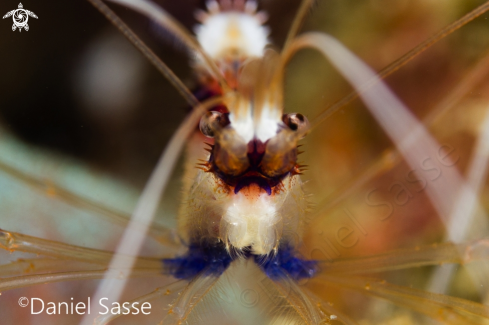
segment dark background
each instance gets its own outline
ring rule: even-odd
[[[37,145],[52,148],[88,161],[113,173],[121,174],[129,180],[140,183],[146,178],[168,139],[189,109],[186,104],[164,79],[143,58],[138,67],[141,77],[136,86],[139,90],[137,98],[124,113],[115,109],[101,118],[81,99],[79,79],[88,53],[105,40],[116,40],[119,44],[124,42],[123,38],[89,2],[81,0],[68,2],[52,0],[23,2],[24,8],[35,13],[40,19],[29,18],[29,31],[11,32],[12,18],[0,21],[0,117],[4,125],[24,140]],[[173,38],[147,19],[124,8],[111,4],[111,6],[185,82],[190,88],[194,87],[193,76],[189,63],[189,56],[180,49]],[[159,1],[159,3],[185,26],[190,29],[197,23],[193,16],[194,8],[204,8],[204,1]],[[273,38],[281,43],[298,1],[282,1],[280,6],[274,5],[278,15],[272,15],[270,21],[280,27],[274,28]],[[2,15],[18,6],[17,1],[3,1],[0,5]],[[131,46],[125,46],[122,50],[138,56]]]

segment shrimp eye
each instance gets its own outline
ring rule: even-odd
[[[215,136],[216,130],[224,127],[230,123],[229,121],[228,114],[224,113],[225,114],[215,111],[208,111],[201,119],[199,124],[200,132],[207,137],[212,138]]]
[[[263,174],[269,177],[278,177],[291,171],[297,163],[297,142],[306,135],[309,129],[309,123],[307,118],[303,115],[299,113],[291,113],[282,115],[282,122],[289,128],[282,128],[275,137],[271,138],[267,143],[265,153],[260,163],[261,171]]]
[[[303,115],[299,113],[291,113],[289,114],[285,114],[282,116],[282,120],[286,126],[287,125],[292,131],[296,131],[299,133],[303,133],[304,136],[305,134],[309,128],[309,122],[307,118]]]
[[[199,127],[203,135],[210,138],[214,138],[214,144],[210,160],[214,167],[214,170],[218,170],[221,175],[225,177],[234,177],[244,172],[249,167],[249,163],[247,155],[247,145],[230,125],[229,113],[223,113],[216,111],[209,111],[201,118]]]

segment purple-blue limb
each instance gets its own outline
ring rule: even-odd
[[[212,243],[205,241],[202,243],[189,245],[187,253],[183,256],[170,259],[163,259],[163,264],[170,274],[179,279],[187,279],[192,278],[205,269],[209,274],[220,275],[226,270],[231,263],[232,259],[222,242],[216,243]]]
[[[171,259],[163,259],[163,264],[168,273],[179,279],[191,279],[205,269],[207,273],[219,276],[227,269],[234,258],[229,253],[222,242],[214,243],[206,241],[199,244],[195,243],[190,245],[187,252],[184,256],[178,257]],[[239,258],[249,258],[253,256],[254,260],[266,274],[269,278],[276,281],[282,279],[286,274],[296,281],[307,278],[313,277],[318,271],[318,262],[314,260],[305,260],[291,247],[287,245],[283,245],[278,249],[276,254],[272,255],[252,255],[249,249],[245,249]]]
[[[312,278],[319,270],[317,261],[313,260],[304,260],[292,247],[285,245],[279,248],[276,254],[269,256],[258,255],[254,256],[255,261],[267,275],[271,279],[276,281],[282,279],[286,274],[296,281],[303,279]]]

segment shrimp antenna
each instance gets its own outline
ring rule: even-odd
[[[302,0],[302,1],[292,23],[282,50],[281,53],[282,60],[282,64],[276,68],[276,71],[270,84],[270,89],[275,90],[271,92],[273,92],[277,95],[276,100],[276,105],[279,107],[283,107],[284,98],[283,91],[277,90],[283,88],[283,84],[285,67],[290,57],[288,54],[290,46],[295,38],[305,19],[308,13],[309,9],[316,0]]]
[[[233,93],[229,93],[226,98],[222,97],[213,97],[204,101],[196,107],[194,107],[192,111],[181,124],[170,140],[159,160],[144,189],[132,214],[131,219],[120,240],[113,257],[110,262],[103,280],[97,289],[92,305],[92,310],[96,310],[100,305],[93,303],[105,296],[110,301],[118,301],[124,289],[127,279],[125,275],[130,275],[131,270],[135,263],[135,258],[138,254],[146,237],[147,230],[152,223],[157,207],[167,185],[170,176],[188,136],[194,131],[196,124],[202,115],[210,108],[222,102]],[[82,321],[81,325],[91,325],[93,320],[93,315],[86,314]],[[114,275],[119,276],[119,280],[114,279]]]
[[[219,83],[224,92],[230,91],[230,87],[216,64],[202,48],[196,39],[179,23],[169,14],[163,9],[154,3],[146,0],[106,0],[117,4],[126,6],[152,19],[163,27],[169,30],[174,35],[189,49],[191,53],[195,54],[203,59],[209,72]],[[92,2],[96,0],[88,0]]]
[[[200,103],[191,92],[184,84],[162,60],[125,24],[111,9],[100,0],[87,0],[97,9],[130,41],[158,70],[176,89],[182,96],[192,107],[196,106]]]
[[[430,153],[436,152],[440,145],[434,137],[430,135],[426,128],[410,111],[387,87],[373,71],[351,53],[337,40],[326,34],[309,32],[294,40],[290,47],[290,53],[305,48],[310,48],[319,51],[324,57],[329,59],[332,64],[356,89],[369,110],[394,143],[410,167],[416,169],[423,157],[430,157]],[[445,226],[452,232],[451,226],[456,215],[452,213],[454,207],[452,203],[462,192],[465,202],[477,202],[477,196],[470,184],[466,184],[456,169],[444,169],[440,182],[427,190],[427,194],[434,207]],[[471,272],[470,276],[474,278],[475,283],[481,283],[479,274]],[[366,92],[365,85],[371,85]],[[464,212],[466,212],[468,203],[466,203]],[[461,227],[457,223],[457,228]]]
[[[304,22],[310,8],[315,1],[316,0],[304,0],[302,1],[290,28],[288,32],[286,40],[284,44],[283,51],[284,53],[290,44],[296,36]]]
[[[451,24],[442,29],[437,33],[420,44],[393,62],[383,69],[373,78],[369,80],[359,89],[353,91],[335,103],[328,107],[312,120],[311,130],[324,121],[337,111],[356,99],[363,92],[402,67],[412,60],[417,56],[436,43],[460,28],[471,21],[475,19],[489,10],[489,0],[464,16]],[[290,59],[290,54],[284,52],[285,63]],[[308,2],[307,0],[303,2]]]

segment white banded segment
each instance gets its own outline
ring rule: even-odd
[[[268,254],[277,249],[281,241],[295,247],[302,235],[308,205],[307,196],[304,191],[300,177],[289,175],[282,180],[283,190],[270,195],[260,189],[258,185],[252,184],[236,194],[228,187],[223,185],[221,181],[213,174],[200,171],[197,176],[189,194],[183,202],[179,221],[180,231],[185,242],[193,242],[207,238],[214,238],[222,240],[230,252],[239,254],[242,249],[246,249],[250,247],[253,254],[263,255]]]
[[[195,33],[198,41],[205,52],[216,61],[233,59],[231,60],[253,58],[262,56],[268,41],[269,29],[262,25],[266,20],[266,15],[262,12],[256,12],[256,2],[252,1],[248,1],[245,3],[237,2],[226,5],[220,5],[215,1],[209,1],[207,4],[208,12],[200,11],[196,13],[197,18],[202,24],[195,27]]]

